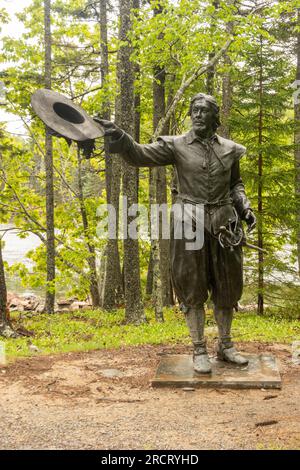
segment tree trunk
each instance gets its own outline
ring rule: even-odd
[[[160,240],[152,239],[151,242],[152,267],[153,279],[152,297],[154,302],[155,316],[156,320],[162,322],[163,320],[163,306],[162,287],[160,265],[161,258],[160,249]],[[157,178],[158,168],[154,168],[150,170],[150,178],[149,197],[150,207],[153,207],[156,202],[157,182]],[[159,221],[158,219],[156,223],[160,225]],[[157,215],[159,216],[159,212]]]
[[[232,63],[230,57],[227,52],[224,56],[224,62],[227,68],[224,73],[222,80],[222,105],[221,120],[221,124],[220,128],[218,132],[221,136],[227,139],[230,139],[230,129],[229,122],[232,103],[232,90],[231,75],[230,68]],[[233,22],[229,22],[226,26],[227,33],[232,34],[233,32]]]
[[[2,240],[0,237],[0,332],[3,327],[7,322],[8,321],[7,314],[7,292],[5,275],[3,258],[2,255]]]
[[[170,240],[159,238],[159,252],[160,272],[162,288],[162,301],[164,306],[172,305],[172,298],[170,278]],[[156,186],[156,201],[159,205],[163,204],[167,204],[167,181],[166,168],[162,167],[158,169],[157,173]],[[160,220],[160,228],[162,224]]]
[[[214,86],[215,70],[215,66],[213,65],[211,66],[210,66],[207,72],[206,83],[206,93],[210,95],[214,95]],[[208,60],[211,61],[214,57],[214,52],[210,52],[212,53],[209,53]]]
[[[105,252],[105,270],[103,292],[102,305],[106,310],[110,310],[116,308],[122,300],[123,296],[123,286],[121,272],[118,239],[112,239],[107,241],[107,246]],[[103,103],[102,112],[102,119],[111,120],[111,104],[108,97],[108,78],[109,70],[108,47],[107,12],[108,0],[100,0],[100,10],[99,14],[100,30],[101,52],[101,84],[107,97]],[[116,211],[117,225],[119,217],[119,200],[121,176],[121,166],[119,158],[113,158],[109,155],[108,148],[108,144],[105,140],[104,148],[105,154],[105,168],[107,203],[112,204]]]
[[[260,149],[258,156],[258,222],[257,226],[258,234],[258,247],[263,249],[263,202],[262,198],[263,194],[263,153]],[[259,115],[258,132],[259,146],[262,146],[263,124],[263,60],[262,56],[263,42],[261,37],[260,41],[260,45],[261,57],[259,73]],[[264,288],[264,253],[261,251],[259,251],[258,256],[258,297],[257,314],[262,315],[264,311],[264,296],[263,292]]]
[[[212,95],[214,95],[215,88],[214,84],[215,80],[215,65],[211,65],[208,69],[207,71],[206,82],[206,90],[207,94]],[[216,29],[214,18],[212,18],[212,20],[210,28],[210,31],[212,38],[215,33],[215,29]],[[213,0],[212,4],[217,10],[219,7],[219,0]],[[213,51],[209,53],[209,62],[214,58],[215,54]]]
[[[46,313],[54,313],[55,293],[55,248],[54,225],[54,198],[53,175],[53,155],[52,138],[46,126],[45,143],[45,161],[46,183],[46,198],[47,252],[47,283],[45,305],[44,309]],[[45,52],[45,69],[44,74],[45,88],[51,89],[52,60],[51,53],[51,0],[44,0],[44,30]]]
[[[110,239],[107,241],[107,245],[104,256],[105,256],[105,265],[104,288],[102,305],[104,309],[109,310],[118,307],[123,300],[123,280],[121,271],[120,258],[118,243],[118,236],[119,204],[121,176],[121,160],[117,155],[112,162],[112,170],[114,176],[111,183],[111,189],[110,204],[113,206],[116,213],[116,218],[117,228],[116,239]],[[116,114],[116,123],[117,121],[117,112]]]
[[[295,129],[294,137],[295,151],[294,155],[295,161],[295,191],[297,208],[296,209],[296,219],[297,227],[296,225],[297,235],[297,246],[298,264],[299,276],[300,274],[300,93],[294,103]],[[298,81],[297,88],[299,88],[300,84],[300,34],[299,29],[297,33],[296,66],[296,81]],[[297,24],[300,29],[300,7],[297,12]]]
[[[119,216],[121,184],[122,164],[122,159],[118,156],[114,156],[112,160],[112,172],[113,176],[110,187],[110,197],[108,201],[114,208],[116,215],[116,239],[108,239],[107,246],[105,252],[105,274],[103,300],[103,308],[110,310],[115,308],[124,300],[124,284],[123,275],[121,270],[119,249],[118,245],[119,229]],[[120,111],[121,107],[119,95],[116,100],[115,113],[115,120],[117,124],[121,119]],[[118,83],[120,79],[118,75]]]
[[[152,295],[153,291],[153,261],[152,242],[151,244],[149,256],[147,273],[146,290],[146,294],[150,296]],[[149,176],[149,178],[151,174],[150,172]],[[149,185],[150,183],[150,178],[149,180]]]
[[[7,292],[5,275],[3,258],[2,253],[2,240],[0,237],[0,336],[8,338],[16,338],[18,335],[13,329],[10,323],[9,314],[7,306]]]
[[[163,306],[172,304],[171,297],[169,240],[163,240],[160,235],[159,240],[151,240],[151,252],[149,261],[147,281],[147,292],[151,291],[153,294],[155,306],[156,317],[159,321],[163,320]],[[166,72],[164,67],[156,66],[154,69],[153,92],[153,127],[155,130],[160,121],[164,116],[166,111],[165,102],[165,84]],[[149,189],[150,203],[167,204],[167,188],[166,167],[158,167],[150,170],[150,180]],[[162,5],[157,5],[154,9],[154,16],[158,15],[162,13]],[[166,124],[162,134],[169,134],[168,123]],[[161,219],[158,224],[161,227]],[[161,228],[159,231],[161,235]]]
[[[152,256],[153,289],[153,293],[155,308],[156,319],[163,322],[163,306],[169,304],[170,291],[169,276],[169,266],[170,262],[169,255],[169,240],[165,240],[161,239],[161,220],[159,220],[159,240],[152,240],[151,246]],[[165,114],[165,69],[159,66],[154,69],[153,94],[153,127],[155,130],[160,120]],[[166,167],[158,167],[150,170],[150,204],[167,204]],[[154,12],[155,16],[161,12],[161,8],[156,8]],[[166,133],[165,128],[163,133]]]
[[[92,238],[90,232],[88,218],[84,200],[82,178],[82,172],[81,157],[79,147],[77,150],[78,177],[78,192],[80,207],[81,216],[83,225],[85,242],[89,253],[87,261],[89,268],[90,291],[92,302],[93,307],[100,307],[100,298],[97,278],[96,261],[96,256],[95,249]]]
[[[139,143],[140,141],[141,119],[141,114],[140,110],[141,102],[141,94],[135,90],[134,93],[134,140]],[[134,62],[134,70],[135,80],[139,80],[140,78],[140,72],[141,74],[140,66],[138,62]],[[140,0],[132,0],[133,2],[133,9],[137,12],[140,8]],[[137,168],[137,180],[136,178],[137,184],[137,195],[139,191],[139,168]]]
[[[132,26],[131,15],[133,4],[132,0],[120,0],[120,25],[119,38],[122,42],[119,50],[118,59],[118,74],[120,86],[120,95],[118,101],[120,107],[117,118],[117,124],[129,134],[134,136],[134,122],[135,118],[134,101],[134,65],[130,60],[132,49],[128,36]],[[143,306],[141,298],[139,251],[138,240],[132,239],[124,233],[124,279],[125,301],[125,313],[126,321],[132,323],[139,323],[145,320]],[[137,170],[124,161],[122,162],[123,170],[123,195],[126,200],[128,208],[133,204],[137,203],[138,199],[137,188],[137,179],[138,175]],[[127,227],[134,218],[128,216]]]
[[[108,79],[109,69],[108,46],[107,16],[107,0],[99,0],[99,7],[100,8],[99,15],[100,37],[101,63],[101,67],[100,71],[101,75],[101,85],[104,92],[105,99],[102,105],[101,116],[103,119],[110,120],[111,116],[111,105],[110,101],[108,97]],[[106,181],[106,186],[107,200],[110,200],[111,185],[112,175],[112,160],[108,153],[108,144],[105,138],[105,157],[106,169],[105,173]]]
[[[222,111],[221,126],[219,130],[219,134],[226,139],[230,139],[230,130],[229,121],[232,102],[232,96],[231,75],[229,70],[224,73],[222,81]],[[225,62],[229,65],[231,60],[225,55]]]

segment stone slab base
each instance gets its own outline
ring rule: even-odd
[[[281,379],[277,363],[276,358],[270,355],[252,355],[243,353],[243,355],[249,359],[249,364],[246,366],[237,366],[221,361],[216,358],[211,358],[212,366],[212,373],[200,375],[194,372],[193,365],[192,356],[180,354],[174,355],[166,355],[162,357],[152,382],[153,387],[175,386],[178,387],[192,387],[244,389],[254,389],[258,388],[271,389],[281,389]]]

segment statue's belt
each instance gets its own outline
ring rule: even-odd
[[[205,227],[212,235],[216,237],[220,230],[220,226],[228,226],[229,223],[238,221],[238,216],[233,204],[233,200],[229,197],[217,200],[211,201],[200,199],[191,198],[190,196],[185,194],[179,193],[177,197],[178,202],[184,207],[185,204],[190,204],[195,205],[200,204],[204,206],[205,217],[204,220]]]
[[[205,206],[217,206],[215,207],[227,205],[229,204],[232,205],[233,201],[231,198],[226,198],[213,201],[207,201],[207,200],[191,198],[191,197],[185,194],[179,193],[176,198],[180,200],[184,203],[188,203],[196,205],[197,204],[201,204]]]

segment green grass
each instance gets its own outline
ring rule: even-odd
[[[19,324],[29,330],[34,332],[34,337],[30,338],[33,344],[38,347],[42,354],[47,354],[77,351],[86,351],[107,348],[117,348],[128,345],[190,343],[188,332],[182,314],[176,309],[165,309],[165,323],[156,323],[152,310],[147,310],[147,323],[137,326],[124,324],[124,309],[108,313],[100,310],[68,313],[57,313],[53,315],[38,314],[31,317],[24,312],[19,320],[19,314],[14,314],[15,326]],[[298,320],[287,319],[272,315],[260,317],[252,313],[240,313],[235,316],[232,332],[234,341],[254,341],[290,343],[295,340],[300,340],[300,324]],[[2,339],[6,346],[6,354],[9,361],[15,358],[36,355],[29,349],[27,336],[16,339]],[[212,339],[217,335],[214,321],[210,311],[207,316],[207,336]]]

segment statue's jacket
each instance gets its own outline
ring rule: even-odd
[[[126,132],[118,140],[109,142],[109,152],[118,153],[131,165],[139,167],[151,167],[173,165],[176,170],[178,183],[177,199],[184,202],[204,204],[205,210],[205,227],[211,234],[216,234],[220,226],[227,225],[229,220],[233,220],[237,213],[242,220],[246,211],[250,206],[240,174],[239,160],[246,153],[246,148],[239,144],[215,134],[207,141],[201,140],[192,130],[182,136],[163,136],[158,138],[157,142],[143,145],[135,142]]]

